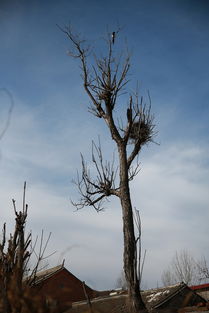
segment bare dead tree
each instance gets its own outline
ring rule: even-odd
[[[168,269],[164,271],[161,278],[164,285],[166,286],[174,284],[181,282],[183,282],[189,285],[197,283],[199,281],[199,277],[197,264],[195,260],[187,250],[181,250],[180,252],[176,252],[174,256]]]
[[[27,266],[32,254],[34,253],[36,244],[32,245],[32,236],[30,231],[28,235],[25,234],[25,230],[28,211],[28,206],[25,202],[26,183],[24,184],[23,201],[23,205],[21,210],[19,212],[17,209],[15,200],[12,200],[15,217],[15,223],[14,232],[10,235],[7,241],[6,224],[3,225],[2,239],[0,243],[0,313],[27,313],[32,312],[41,313],[53,312],[49,308],[45,307],[45,303],[42,303],[32,292],[31,286],[35,280],[39,265],[45,256],[44,255],[49,238],[44,242],[42,233],[40,246],[37,255],[37,261],[30,273],[26,278],[25,274],[27,271]]]
[[[24,264],[29,256],[28,248],[30,244],[31,240],[30,234],[26,239],[25,236],[25,226],[27,215],[28,206],[25,203],[25,184],[24,186],[23,205],[23,209],[18,212],[16,208],[15,200],[13,200],[13,205],[15,216],[15,226],[14,233],[10,235],[8,242],[7,244],[6,239],[6,223],[3,227],[3,232],[2,241],[0,245],[0,282],[1,298],[3,305],[3,312],[12,312],[12,308],[9,299],[9,295],[11,291],[11,285],[20,295],[23,291],[23,285],[22,287],[23,278],[23,272]],[[20,302],[17,308],[21,312]],[[15,285],[14,282],[14,276],[15,278]]]
[[[88,59],[91,52],[85,41],[73,33],[71,27],[60,28],[69,39],[73,48],[68,54],[80,61],[83,83],[84,88],[91,101],[90,112],[97,117],[103,119],[109,129],[111,137],[117,147],[119,163],[118,170],[114,166],[114,162],[104,162],[101,146],[93,143],[92,150],[92,161],[96,171],[97,175],[93,178],[82,155],[82,168],[81,175],[78,174],[76,184],[80,193],[81,197],[79,202],[72,202],[79,209],[85,206],[92,206],[98,211],[102,210],[104,202],[108,197],[113,195],[118,197],[121,204],[123,220],[124,246],[124,270],[128,288],[130,308],[130,312],[147,312],[141,297],[139,289],[139,279],[137,275],[136,242],[134,231],[133,212],[129,184],[132,179],[137,175],[139,168],[138,155],[144,145],[152,141],[154,133],[153,115],[151,113],[151,105],[150,96],[148,105],[144,102],[143,97],[139,97],[138,92],[129,95],[125,115],[122,116],[122,123],[118,123],[118,118],[115,110],[117,106],[121,94],[127,91],[128,75],[130,67],[130,55],[121,54],[118,58],[114,52],[116,44],[112,37],[112,33],[108,34],[106,42],[107,51],[106,56],[99,57],[95,55],[93,61]]]
[[[123,290],[127,290],[127,282],[125,276],[124,271],[122,270],[119,275],[116,281],[115,287],[117,288],[121,288]]]
[[[177,281],[176,280],[171,269],[169,268],[167,269],[162,272],[161,279],[164,287],[165,286],[170,286],[176,284]]]
[[[198,283],[198,284],[202,282],[207,282],[209,278],[209,269],[207,261],[204,255],[201,259],[197,259],[192,256],[188,251],[184,249],[178,252],[177,251],[171,261],[170,265],[167,269],[163,271],[161,278],[164,286],[175,284],[182,281],[189,285],[194,285]]]
[[[207,281],[209,278],[209,270],[208,263],[205,257],[203,256],[199,261],[195,261],[195,262],[197,269],[199,277],[199,280],[202,281]]]

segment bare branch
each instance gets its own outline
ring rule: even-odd
[[[209,269],[206,258],[204,257],[202,257],[202,259],[196,262],[196,266],[198,271],[200,281],[202,281],[209,278]]]
[[[82,75],[84,86],[84,87],[92,102],[97,112],[98,117],[102,117],[105,114],[102,108],[100,101],[97,101],[96,97],[94,95],[94,91],[95,87],[96,86],[92,85],[92,81],[94,81],[94,77],[93,80],[90,76],[89,71],[87,67],[87,63],[86,59],[89,52],[89,47],[85,46],[86,41],[79,38],[79,35],[75,35],[72,31],[71,26],[65,27],[63,28],[58,25],[57,25],[60,30],[67,35],[68,39],[70,40],[74,47],[75,51],[70,51],[69,54],[71,56],[80,59],[81,63]]]
[[[125,57],[124,62],[122,62],[120,57],[116,58],[113,53],[113,45],[111,37],[106,41],[108,50],[106,57],[99,58],[95,56],[95,61],[90,72],[87,66],[87,55],[90,49],[84,47],[85,41],[80,39],[78,35],[73,34],[71,27],[62,28],[58,26],[67,36],[71,42],[76,52],[70,52],[70,55],[80,59],[82,72],[82,76],[85,89],[92,102],[92,105],[89,110],[96,116],[104,119],[111,133],[112,137],[116,142],[120,142],[121,138],[113,118],[113,112],[119,93],[124,88],[128,81],[127,79],[127,75],[130,68],[130,56]]]
[[[143,145],[153,141],[153,137],[155,134],[154,130],[155,126],[153,122],[154,118],[151,114],[151,105],[147,106],[146,104],[143,104],[143,98],[141,98],[141,100],[140,107],[137,102],[134,108],[135,113],[132,124],[129,123],[129,126],[125,132],[125,139],[130,141],[129,142],[133,145],[133,149],[128,158],[128,167],[130,167],[132,162],[139,153]]]
[[[137,175],[139,172],[141,168],[140,167],[140,163],[138,157],[138,155],[137,155],[135,164],[134,165],[129,167],[129,181],[133,180],[136,175],[137,177]]]
[[[92,161],[97,174],[94,180],[91,177],[90,171],[87,167],[86,163],[82,154],[81,153],[82,169],[81,177],[77,172],[77,180],[73,182],[77,185],[81,198],[78,203],[72,202],[74,206],[78,209],[82,208],[85,206],[92,206],[98,211],[103,210],[102,205],[105,198],[114,195],[119,196],[119,188],[115,188],[115,182],[117,170],[114,166],[114,157],[112,162],[104,162],[100,142],[98,146],[92,141]]]
[[[163,272],[162,276],[162,280],[165,286],[166,285],[173,284],[179,282],[184,282],[189,285],[194,284],[198,281],[197,265],[194,259],[189,253],[187,250],[183,250],[178,253],[179,252],[176,252],[171,262],[170,266],[167,270]]]

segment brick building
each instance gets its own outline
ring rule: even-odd
[[[88,298],[92,299],[98,295],[98,292],[92,289],[66,269],[62,264],[58,266],[54,267],[47,270],[43,271],[37,273],[32,287],[34,294],[41,297],[43,301],[53,306],[58,305],[61,311],[71,306],[72,302],[75,302],[85,300]]]

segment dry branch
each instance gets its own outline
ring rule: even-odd
[[[78,188],[81,197],[78,203],[72,202],[74,206],[78,209],[80,209],[86,206],[93,206],[97,212],[103,210],[103,203],[105,199],[109,196],[114,195],[119,196],[119,187],[115,188],[115,181],[117,170],[114,166],[114,159],[110,162],[104,162],[103,157],[100,141],[97,146],[92,140],[92,160],[96,173],[95,178],[92,178],[91,174],[84,159],[83,155],[81,153],[82,167],[82,172],[80,176],[77,172],[77,180],[74,182]]]

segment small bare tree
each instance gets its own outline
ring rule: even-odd
[[[187,250],[183,250],[178,253],[177,251],[175,254],[168,269],[163,272],[162,277],[162,281],[165,286],[171,285],[179,282],[183,282],[189,285],[196,283],[199,279],[197,264],[193,257],[190,254]]]
[[[169,267],[168,269],[164,270],[162,274],[161,279],[164,287],[165,286],[170,286],[176,283],[176,280],[173,274],[173,273]]]
[[[196,262],[197,272],[198,270],[199,280],[202,281],[208,281],[209,277],[209,269],[207,261],[205,257],[203,256],[200,260]]]
[[[43,239],[43,233],[42,233],[40,246],[37,256],[37,261],[30,273],[27,277],[26,275],[28,263],[36,247],[31,245],[32,236],[30,231],[29,235],[25,235],[25,229],[28,211],[28,207],[25,201],[25,196],[26,184],[24,184],[23,203],[22,210],[18,211],[16,207],[16,203],[13,199],[13,205],[15,216],[15,223],[14,232],[10,235],[7,241],[6,227],[5,223],[3,227],[2,239],[0,243],[0,313],[48,313],[52,312],[51,308],[47,307],[45,303],[42,302],[40,298],[35,295],[31,287],[36,279],[36,275],[39,266],[44,257],[44,253],[48,243],[50,235],[44,244]]]
[[[124,271],[121,271],[119,276],[118,277],[116,281],[116,288],[121,288],[122,290],[126,290],[127,288],[127,284],[125,276]]]
[[[124,248],[124,271],[128,289],[130,312],[145,312],[146,309],[141,297],[139,289],[139,278],[137,274],[137,260],[136,249],[137,241],[135,237],[132,205],[129,185],[131,180],[137,175],[139,168],[138,155],[144,145],[152,141],[154,133],[153,117],[150,112],[151,106],[150,96],[149,99],[149,105],[145,104],[142,97],[140,98],[137,91],[135,94],[130,93],[126,109],[120,111],[124,113],[120,120],[116,113],[116,109],[121,94],[125,92],[128,81],[128,74],[130,67],[130,54],[124,55],[123,50],[119,57],[115,56],[114,49],[116,42],[115,37],[119,32],[108,34],[106,42],[107,51],[106,56],[99,57],[94,55],[93,61],[88,58],[90,54],[90,49],[86,46],[86,42],[72,32],[70,27],[60,29],[66,34],[73,46],[69,54],[80,61],[84,89],[88,95],[91,101],[91,107],[88,109],[97,117],[104,120],[109,130],[112,139],[116,145],[118,154],[119,170],[118,172],[113,163],[104,161],[101,146],[93,143],[92,150],[92,161],[95,167],[97,173],[95,179],[92,176],[82,155],[82,174],[78,175],[76,183],[81,196],[80,201],[73,204],[79,209],[85,206],[92,206],[98,211],[103,209],[104,200],[113,195],[119,198],[121,204],[123,220]]]

